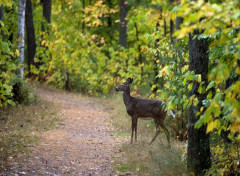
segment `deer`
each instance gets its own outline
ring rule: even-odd
[[[135,133],[135,142],[137,142],[137,126],[138,118],[144,119],[147,120],[153,119],[156,125],[157,130],[155,135],[149,144],[151,145],[155,140],[160,133],[160,126],[164,131],[168,142],[168,146],[170,146],[169,132],[164,123],[167,114],[167,110],[165,110],[165,103],[161,101],[158,100],[144,99],[133,97],[130,94],[130,84],[132,84],[133,80],[133,78],[128,78],[126,82],[123,83],[119,86],[114,89],[117,91],[123,91],[123,101],[126,107],[126,110],[129,116],[131,116],[132,122],[132,124],[131,144],[133,143],[134,131]],[[174,119],[176,115],[173,110],[169,110]]]

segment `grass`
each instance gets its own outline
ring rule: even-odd
[[[156,131],[153,121],[148,120],[138,120],[138,142],[130,144],[131,132],[131,118],[127,115],[125,106],[122,99],[122,95],[114,95],[101,101],[106,110],[110,112],[112,119],[112,123],[114,128],[113,135],[125,138],[127,142],[118,146],[118,150],[116,152],[114,160],[114,167],[118,175],[125,175],[129,174],[129,172],[133,175],[162,175],[166,176],[175,175],[173,176],[182,175],[187,175],[185,164],[182,161],[186,153],[186,143],[177,141],[171,137],[171,148],[168,148],[166,137],[162,129],[161,133],[153,144],[149,146],[149,143],[154,135]],[[168,128],[171,133],[171,127],[169,124]],[[171,120],[168,116],[167,122]]]
[[[9,107],[0,112],[0,171],[6,165],[10,159],[17,157],[19,153],[28,153],[32,147],[37,144],[41,132],[54,128],[59,120],[57,113],[56,114],[58,107],[43,100],[39,100],[33,104],[27,105],[17,105],[14,107]]]

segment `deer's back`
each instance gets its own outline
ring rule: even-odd
[[[157,100],[143,99],[138,98],[134,98],[133,100],[133,104],[135,111],[134,113],[136,113],[138,117],[147,118],[147,117],[158,118],[165,118],[166,114],[166,110],[165,112],[163,105],[163,102]]]

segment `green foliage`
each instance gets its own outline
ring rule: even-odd
[[[219,143],[216,141],[221,140],[216,134],[214,134],[213,137],[212,143],[213,143],[211,147],[211,152],[213,160],[212,166],[208,171],[206,174],[209,175],[237,175],[240,173],[239,170],[239,159],[240,149],[239,144],[226,144],[222,142]]]
[[[200,38],[208,38],[210,42],[209,51],[209,83],[206,89],[203,93],[208,92],[207,100],[204,99],[206,110],[196,125],[196,127],[200,127],[203,124],[208,124],[207,133],[215,129],[222,130],[224,124],[220,122],[222,121],[220,115],[226,121],[236,124],[237,119],[239,119],[240,107],[239,101],[237,98],[239,95],[239,73],[240,64],[239,57],[240,53],[239,44],[239,28],[240,24],[238,19],[240,15],[239,10],[239,1],[225,1],[220,4],[201,1],[192,2],[184,1],[175,10],[177,15],[184,16],[184,22],[180,31],[175,34],[180,38],[184,36],[195,29],[203,29],[203,34],[197,37]],[[234,128],[240,128],[233,125],[229,128],[233,132],[238,131]],[[227,81],[231,81],[233,83],[226,87]],[[190,9],[187,12],[186,9]]]
[[[31,72],[37,80],[62,88],[65,88],[66,70],[69,74],[70,89],[91,95],[106,94],[113,92],[115,86],[124,81],[128,77],[134,77],[133,89],[138,93],[145,94],[151,98],[156,98],[166,102],[166,108],[176,110],[178,123],[175,128],[186,132],[186,124],[188,113],[188,108],[193,105],[201,104],[200,111],[196,113],[199,119],[195,126],[197,128],[207,124],[207,133],[215,132],[220,136],[223,131],[230,131],[228,136],[235,146],[240,140],[240,116],[240,103],[239,99],[240,75],[240,37],[239,33],[240,25],[239,1],[232,0],[228,1],[221,1],[214,0],[206,2],[202,0],[195,1],[183,0],[179,2],[171,1],[146,0],[142,1],[128,0],[127,48],[123,48],[118,44],[119,36],[119,1],[115,0],[111,1],[103,0],[90,1],[86,0],[84,6],[82,1],[65,0],[52,2],[52,11],[51,24],[48,24],[42,15],[42,6],[38,0],[33,2],[33,11],[37,50],[35,58],[36,65],[31,65]],[[4,1],[4,21],[1,21],[1,29],[4,33],[5,41],[0,34],[0,93],[0,108],[9,104],[14,105],[13,87],[19,84],[17,101],[29,102],[35,100],[35,96],[31,94],[25,82],[16,78],[17,60],[18,53],[17,46],[17,1]],[[188,64],[189,60],[188,47],[188,34],[196,29],[200,29],[202,33],[194,38],[199,39],[207,39],[209,43],[209,56],[208,83],[203,82],[201,76],[189,71]],[[236,165],[236,158],[223,170],[221,163],[214,162],[213,167],[209,170],[209,174],[228,174]],[[213,157],[225,162],[226,153],[222,152],[219,139],[217,144],[212,147]],[[198,93],[208,95],[201,103],[194,95],[189,98],[188,94],[194,86],[193,82],[199,83]],[[183,17],[184,21],[181,25],[181,29],[175,31],[173,35],[170,34],[170,20],[175,21],[176,17]],[[237,153],[230,154],[233,159]],[[43,25],[46,31],[42,31]]]
[[[30,83],[28,83],[22,79],[18,77],[13,77],[15,78],[11,79],[9,83],[12,88],[12,92],[13,96],[12,97],[13,101],[19,104],[30,104],[35,103],[38,99],[37,100],[37,95],[34,93],[33,88],[30,88]]]
[[[12,99],[13,94],[12,93],[12,86],[10,85],[10,81],[11,79],[15,74],[17,68],[15,60],[19,53],[17,49],[16,48],[16,43],[9,40],[7,39],[10,37],[15,38],[14,32],[15,34],[16,32],[16,23],[14,20],[16,16],[15,10],[16,6],[16,3],[11,1],[7,1],[4,5],[4,10],[8,10],[10,12],[7,14],[4,13],[4,21],[0,21],[1,22],[0,33],[0,64],[0,71],[1,69],[0,76],[0,108],[1,108],[8,105],[13,105],[15,104],[13,100]]]
[[[69,71],[70,87],[75,90],[90,94],[106,94],[112,91],[115,85],[126,79],[126,77],[133,76],[135,80],[136,85],[142,83],[147,88],[151,82],[147,81],[145,84],[143,80],[149,78],[149,76],[140,77],[143,75],[153,75],[151,60],[152,54],[146,53],[141,53],[143,58],[142,62],[138,61],[139,55],[139,46],[152,44],[152,41],[145,40],[145,32],[151,32],[154,23],[153,19],[149,25],[149,19],[153,15],[143,8],[134,9],[130,13],[134,14],[129,21],[129,49],[124,49],[119,47],[117,42],[118,34],[118,17],[116,8],[117,2],[112,2],[111,6],[103,1],[97,1],[96,3],[86,6],[84,10],[84,14],[79,12],[82,7],[81,2],[70,1],[66,2],[70,8],[64,10],[65,5],[56,2],[53,7],[51,31],[47,39],[44,39],[44,44],[49,47],[49,55],[41,51],[41,47],[37,49],[37,57],[43,54],[42,58],[47,57],[40,69],[33,69],[35,74],[41,73],[45,77],[48,84],[52,84],[58,87],[63,88],[65,84],[65,72]],[[136,35],[135,23],[137,23],[139,41],[135,43]],[[112,25],[106,23],[110,16]],[[84,24],[84,31],[78,31]],[[149,13],[148,16],[144,14]],[[141,73],[143,69],[144,73]]]

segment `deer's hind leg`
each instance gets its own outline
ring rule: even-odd
[[[149,144],[151,145],[155,140],[156,138],[160,133],[160,127],[158,123],[157,124],[155,120],[156,128],[156,134],[155,135]]]
[[[170,145],[170,141],[169,132],[164,123],[165,122],[161,120],[160,122],[159,120],[159,124],[161,127],[161,129],[162,127],[166,135],[168,142],[169,147]]]

